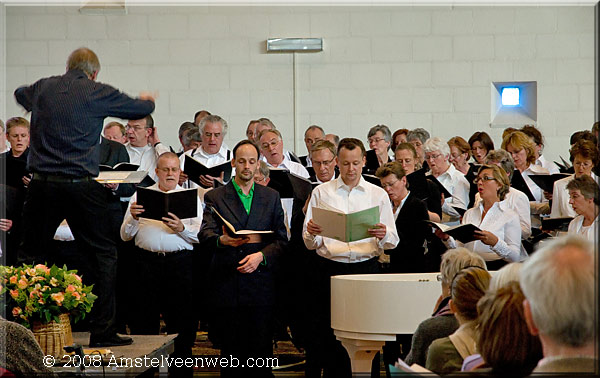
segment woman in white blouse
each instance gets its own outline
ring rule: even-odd
[[[547,214],[551,211],[548,201],[545,197],[542,189],[535,184],[529,177],[529,175],[549,174],[548,170],[538,165],[535,165],[536,158],[535,151],[535,145],[526,134],[520,131],[516,131],[509,134],[503,139],[502,148],[511,154],[515,164],[515,168],[519,170],[530,191],[536,200],[530,202],[531,219],[532,227],[540,227],[541,225],[539,214]]]
[[[585,175],[589,176],[598,181],[597,176],[592,172],[594,168],[598,163],[599,156],[599,152],[595,143],[589,140],[580,140],[572,146],[570,151],[571,159],[575,174],[556,181],[553,187],[553,197],[551,212],[551,218],[570,217],[578,216],[570,205],[569,194],[566,188],[568,183],[574,179]]]
[[[481,199],[478,205],[466,211],[461,223],[465,224],[469,223],[479,227],[482,231],[476,233],[477,240],[463,245],[483,257],[489,270],[497,270],[508,262],[522,261],[526,256],[525,251],[521,252],[521,231],[518,214],[508,206],[504,199],[509,190],[509,181],[506,172],[500,167],[493,165],[483,165],[480,169],[475,180]],[[456,248],[458,242],[440,230],[436,230],[436,235],[446,242],[449,248]]]
[[[595,235],[597,228],[600,201],[598,193],[599,187],[595,180],[588,176],[584,175],[570,181],[566,187],[569,193],[570,198],[569,202],[578,215],[570,223],[568,229],[568,234],[579,234],[595,244]]]

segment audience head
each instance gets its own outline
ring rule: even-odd
[[[336,148],[334,144],[326,140],[319,140],[313,144],[310,153],[313,169],[318,180],[322,182],[329,182],[335,176],[336,156]]]
[[[378,156],[382,156],[386,155],[391,145],[392,137],[390,129],[385,125],[377,125],[372,127],[369,131],[367,136],[370,148],[375,151]]]
[[[440,137],[434,137],[427,140],[423,146],[423,148],[425,155],[425,159],[428,163],[432,173],[436,177],[447,171],[450,165],[449,162],[450,149],[447,144]]]
[[[568,235],[552,241],[538,250],[525,262],[520,274],[520,284],[526,299],[523,304],[525,317],[530,331],[533,335],[539,335],[544,349],[544,357],[550,357],[546,353],[556,348],[562,349],[562,353],[574,349],[586,354],[583,349],[590,347],[593,356],[597,322],[596,292],[597,284],[595,276],[596,262],[592,244],[577,235]]]
[[[392,140],[391,151],[395,151],[397,146],[401,143],[403,143],[407,142],[407,135],[409,131],[409,130],[404,128],[395,131],[392,136]]]
[[[477,185],[478,190],[481,197],[484,201],[501,201],[505,199],[505,197],[509,190],[510,186],[510,182],[504,169],[496,165],[482,165],[479,170],[476,177],[475,182]]]
[[[526,134],[520,131],[515,131],[506,136],[503,140],[502,144],[502,148],[510,153],[517,169],[522,172],[527,169],[530,165],[535,163],[536,158],[535,151],[535,146]]]
[[[471,156],[471,149],[469,144],[460,136],[457,136],[450,139],[447,143],[450,149],[450,155],[449,160],[455,167],[457,169],[466,174],[466,172],[469,168],[468,162]]]
[[[196,112],[194,116],[194,121],[193,123],[197,126],[199,126],[200,125],[200,121],[205,117],[211,115],[211,114],[209,111],[205,110],[201,110],[197,112]]]
[[[485,132],[481,132],[477,131],[471,136],[468,141],[473,157],[478,164],[483,164],[486,156],[490,152],[488,151],[494,150],[494,144],[490,136]]]
[[[366,151],[362,142],[355,138],[343,138],[339,144],[337,154],[337,162],[340,172],[340,176],[345,184],[352,188],[358,184],[362,176],[362,170],[366,162]]]
[[[594,179],[587,175],[583,175],[573,179],[568,183],[566,188],[569,193],[569,203],[578,215],[585,215],[589,210],[593,211],[594,215],[597,215],[594,207],[600,205],[599,191],[599,187]]]
[[[572,146],[570,150],[570,161],[572,162],[576,178],[582,175],[591,175],[593,170],[598,164],[600,157],[597,145],[593,141],[581,139]]]
[[[524,264],[517,262],[513,262],[504,266],[500,269],[492,276],[488,290],[488,292],[494,291],[512,282],[519,282],[520,276],[520,272]]]
[[[394,205],[398,206],[408,193],[408,185],[406,177],[406,173],[399,161],[393,161],[385,164],[377,169],[375,175],[381,180],[381,186],[387,193]]]
[[[325,139],[325,135],[324,131],[321,126],[315,125],[310,125],[306,130],[304,134],[304,140],[308,155],[310,154],[311,148],[314,143],[320,140]]]
[[[69,55],[67,62],[67,71],[72,70],[80,70],[84,72],[91,80],[95,80],[100,69],[100,65],[99,60],[96,54],[90,49],[82,47],[75,50]]]
[[[406,142],[398,144],[395,150],[395,160],[400,162],[407,174],[410,174],[417,170],[421,168],[421,166],[417,156],[417,153],[413,144]]]
[[[336,148],[338,147],[340,139],[338,135],[334,134],[326,134],[325,137],[325,139],[334,144]]]
[[[179,158],[175,153],[169,152],[165,152],[158,157],[155,170],[158,180],[159,189],[165,191],[174,190],[177,186],[181,170]]]
[[[283,142],[281,133],[276,129],[263,129],[259,134],[260,149],[269,164],[276,167],[282,163],[284,159],[283,148]]]
[[[142,147],[148,145],[148,139],[153,132],[154,122],[152,117],[153,116],[149,115],[141,119],[135,120],[128,120],[126,127],[126,133],[128,141],[132,147]]]
[[[539,337],[531,335],[528,331],[524,315],[523,302],[525,298],[519,285],[517,276],[516,281],[512,280],[494,290],[489,290],[479,301],[477,305],[478,315],[478,332],[477,348],[483,359],[496,375],[509,376],[528,376],[543,356]],[[496,278],[496,274],[492,279],[492,284]]]
[[[258,143],[258,136],[257,127],[261,121],[257,120],[250,120],[250,121],[247,127],[246,132],[247,139],[248,139],[256,143]]]
[[[253,183],[255,172],[257,171],[260,153],[257,145],[253,142],[246,139],[237,143],[232,152],[233,154],[233,158],[231,162],[232,166],[236,170],[236,174],[234,178],[239,185],[244,185]]]
[[[124,125],[118,122],[114,121],[109,123],[104,126],[104,136],[106,139],[114,141],[123,144],[127,143],[126,129]]]
[[[597,139],[593,133],[589,131],[585,130],[587,131],[578,131],[572,134],[570,138],[570,144],[571,146],[575,144],[579,141],[583,139],[583,140],[587,140],[591,141],[596,144],[597,143]]]
[[[12,117],[6,121],[6,138],[11,146],[11,154],[16,157],[20,156],[26,151],[29,146],[30,140],[30,125],[28,120],[22,117]]]
[[[222,146],[223,141],[228,131],[228,124],[224,119],[217,115],[208,115],[202,118],[198,127],[202,138],[202,149],[208,154],[215,154],[219,152]]]
[[[407,141],[414,146],[417,153],[417,157],[421,165],[424,160],[424,155],[423,146],[430,137],[430,135],[428,131],[422,128],[417,128],[412,130],[407,133]]]
[[[524,125],[520,130],[528,136],[535,146],[535,150],[536,160],[542,154],[543,146],[544,148],[543,136],[539,129],[532,125]]]
[[[270,170],[266,163],[263,161],[259,160],[258,165],[258,167],[254,175],[254,181],[255,183],[263,186],[267,186],[270,180]]]
[[[502,139],[503,139],[510,134],[516,131],[518,131],[518,129],[511,127],[509,127],[504,129],[502,135]]]
[[[486,269],[486,264],[483,258],[479,255],[463,247],[456,248],[447,250],[442,256],[440,267],[440,278],[442,289],[442,295],[445,297],[450,296],[450,287],[453,279],[458,272],[467,267],[472,266],[477,266]]]
[[[489,286],[491,276],[486,269],[478,266],[469,266],[459,271],[452,280],[450,288],[451,295],[450,308],[454,313],[459,323],[462,324],[466,322],[477,320],[477,303],[486,292]]]
[[[515,167],[514,162],[511,155],[506,151],[502,149],[497,149],[493,150],[490,150],[487,155],[485,160],[485,164],[492,165],[497,165],[501,167],[507,174],[510,181],[514,172]]]

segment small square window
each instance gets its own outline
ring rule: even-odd
[[[512,106],[519,105],[520,103],[520,89],[516,87],[506,87],[502,89],[501,96],[501,101],[503,106]]]

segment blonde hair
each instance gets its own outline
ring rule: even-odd
[[[535,150],[535,144],[526,134],[521,131],[515,131],[503,137],[502,145],[502,149],[506,150],[509,143],[514,149],[519,150],[525,149],[527,156],[527,163],[532,164],[536,161]]]

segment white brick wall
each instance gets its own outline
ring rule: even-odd
[[[588,6],[506,6],[498,7],[436,6],[286,7],[128,6],[128,14],[84,15],[75,7],[25,7],[0,5],[6,17],[6,98],[0,106],[2,120],[24,112],[15,103],[12,93],[17,86],[33,82],[42,77],[63,73],[68,53],[80,46],[88,46],[98,53],[102,66],[99,79],[135,96],[142,90],[159,91],[155,116],[163,141],[177,146],[176,129],[199,109],[207,109],[228,119],[231,129],[225,140],[232,147],[244,134],[248,120],[263,116],[271,118],[284,135],[286,148],[293,148],[293,121],[292,54],[266,54],[265,39],[272,37],[324,37],[324,52],[297,55],[299,135],[308,124],[318,123],[328,132],[361,138],[365,142],[368,128],[381,122],[393,129],[422,127],[444,138],[460,134],[467,139],[474,130],[487,130],[499,146],[501,130],[488,128],[491,81],[538,81],[538,124],[547,139],[546,154],[551,159],[567,155],[566,137],[576,130],[589,129],[594,119],[593,73],[594,45],[594,10]],[[305,153],[301,139],[299,153]]]

